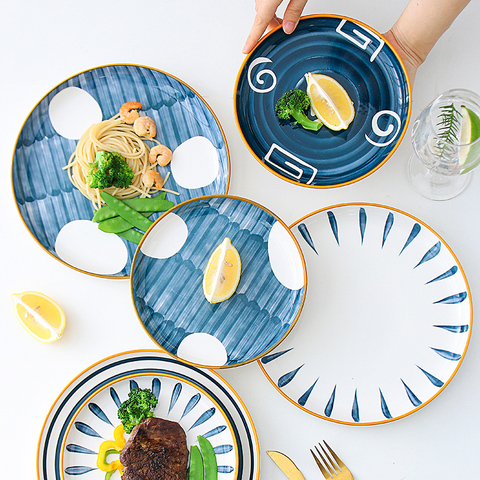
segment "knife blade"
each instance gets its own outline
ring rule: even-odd
[[[287,477],[291,480],[305,480],[305,479],[301,472],[291,459],[283,453],[276,451],[266,451],[266,452]]]

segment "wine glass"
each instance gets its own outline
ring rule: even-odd
[[[471,179],[472,171],[480,162],[480,97],[475,93],[465,89],[453,89],[443,93],[438,97],[420,113],[412,127],[412,143],[414,151],[410,158],[408,169],[410,179],[415,189],[422,195],[433,200],[446,200],[454,197],[461,193],[467,186]]]

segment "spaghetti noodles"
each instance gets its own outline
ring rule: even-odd
[[[159,188],[145,186],[141,178],[148,170],[155,169],[156,165],[148,162],[150,148],[134,131],[132,125],[124,123],[118,114],[113,117],[93,125],[87,129],[79,140],[75,151],[71,156],[66,166],[70,180],[77,189],[86,197],[92,201],[95,209],[99,209],[103,202],[100,196],[101,190],[89,186],[88,175],[91,163],[95,161],[96,151],[117,152],[122,156],[134,173],[133,181],[130,186],[123,188],[109,187],[104,190],[118,198],[123,199],[137,197],[146,197],[160,190]],[[149,138],[149,141],[159,144],[157,140]]]

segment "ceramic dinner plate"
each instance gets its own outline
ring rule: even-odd
[[[404,135],[410,115],[410,86],[402,61],[381,35],[362,23],[348,18],[330,15],[317,15],[302,18],[293,34],[286,36],[280,26],[264,37],[246,59],[239,72],[235,89],[235,111],[238,126],[247,146],[258,161],[275,175],[292,183],[310,187],[336,187],[360,180],[380,167],[392,154]],[[296,87],[306,92],[305,74],[309,72],[327,75],[338,81],[347,92],[354,105],[356,117],[347,129],[335,132],[323,126],[318,132],[309,131],[277,118],[274,105],[284,92]]]
[[[286,225],[272,213],[255,203],[232,196],[207,196],[178,205],[161,217],[146,234],[139,246],[133,262],[131,280],[132,297],[137,314],[146,331],[155,342],[169,353],[191,364],[215,368],[236,366],[252,361],[267,353],[286,337],[296,323],[304,302],[306,287],[306,268],[299,244]],[[241,258],[241,277],[235,293],[225,301],[212,304],[206,300],[202,285],[206,265],[213,252],[227,236]]]
[[[345,204],[326,208],[315,212],[298,221],[291,227],[304,252],[309,279],[309,290],[300,322],[283,343],[259,361],[259,365],[277,390],[299,408],[319,417],[339,423],[362,425],[385,423],[405,416],[420,409],[438,395],[451,380],[462,362],[469,342],[472,323],[472,299],[463,269],[450,248],[434,231],[421,221],[401,211],[384,206],[367,204]]]
[[[110,118],[117,113],[125,101],[140,101],[145,114],[154,119],[157,125],[157,139],[175,152],[171,165],[161,168],[164,177],[171,172],[165,187],[180,194],[167,194],[167,198],[176,204],[206,194],[225,194],[228,190],[230,171],[229,154],[224,134],[217,118],[203,99],[184,82],[165,72],[141,66],[120,64],[95,68],[69,78],[48,92],[34,108],[26,120],[18,137],[13,158],[12,175],[14,193],[20,215],[31,234],[48,253],[68,265],[83,272],[106,277],[128,277],[136,244],[125,241],[112,234],[105,234],[90,222],[94,212],[92,204],[70,182],[66,171],[62,169],[75,149],[78,139],[91,124]]]
[[[97,454],[100,444],[106,440],[113,440],[113,429],[119,422],[116,415],[118,404],[125,399],[132,387],[150,388],[159,399],[155,414],[159,417],[179,422],[186,432],[188,448],[195,443],[197,435],[206,435],[214,448],[217,459],[219,480],[259,480],[259,453],[257,436],[249,414],[239,397],[223,379],[213,371],[201,370],[181,363],[167,355],[152,351],[133,351],[107,358],[92,366],[75,378],[59,396],[48,415],[41,433],[38,452],[38,475],[40,480],[81,478],[87,480],[103,480],[106,474],[96,467]],[[120,479],[118,471],[111,477]],[[108,460],[114,460],[113,454]]]

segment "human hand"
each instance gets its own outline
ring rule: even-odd
[[[405,66],[410,82],[411,86],[413,86],[414,81],[417,70],[423,60],[412,51],[406,46],[402,44],[401,38],[397,38],[397,36],[394,32],[393,28],[384,34],[384,36],[397,53],[403,62]]]
[[[254,47],[266,30],[270,30],[275,27],[282,24],[285,33],[290,34],[295,30],[303,10],[308,0],[290,0],[285,10],[283,19],[276,17],[276,10],[283,0],[255,0],[256,14],[252,28],[248,36],[242,52],[246,54],[250,52]]]

